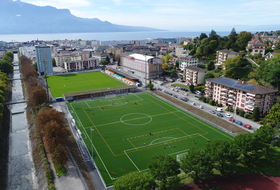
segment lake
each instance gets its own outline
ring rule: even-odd
[[[25,42],[33,40],[42,40],[46,41],[59,40],[64,40],[66,39],[71,40],[75,40],[79,39],[84,40],[97,40],[102,41],[125,40],[143,40],[149,38],[153,39],[160,38],[167,38],[190,37],[199,37],[202,32],[209,35],[210,31],[190,32],[192,31],[146,31],[144,32],[113,32],[91,33],[62,33],[40,34],[4,34],[0,35],[0,41],[13,42]],[[221,36],[226,36],[230,34],[230,30],[225,32],[215,32]]]

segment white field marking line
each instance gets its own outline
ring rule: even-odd
[[[105,99],[105,100],[103,99],[99,99],[100,102],[103,102],[114,101],[122,99],[126,99],[122,96],[117,96],[117,97]]]
[[[189,149],[185,149],[185,150],[174,152],[170,154],[167,155],[179,155],[186,153],[187,152],[188,152]],[[183,153],[182,154],[182,152],[183,152]],[[179,153],[180,154],[178,154],[178,153]]]
[[[139,169],[129,156],[127,154],[125,150],[124,152],[133,165],[134,165],[139,172],[141,171]]]
[[[213,126],[210,124],[206,122],[204,122],[202,123],[202,120],[199,119],[191,114],[186,114],[188,113],[183,110],[176,107],[172,105],[172,107],[173,107],[185,115],[191,118],[206,126],[207,127],[208,127],[213,130],[230,139],[232,140],[235,139],[231,137],[224,134],[219,131]],[[159,98],[159,100],[163,102],[164,104],[168,105],[167,102],[166,102],[163,100]],[[152,95],[150,94],[149,94],[150,96]],[[171,107],[170,105],[169,107]]]
[[[200,136],[208,141],[210,139],[207,138],[203,135],[199,134]]]
[[[144,100],[141,98],[136,94],[133,95],[135,96],[142,101]]]
[[[87,102],[86,100],[85,102],[89,108],[91,108]]]
[[[164,138],[175,139],[177,138],[173,137],[161,137],[163,138],[158,138],[152,141],[149,145],[152,145],[154,141],[156,141]]]
[[[137,147],[125,150],[124,151],[128,152],[134,150],[135,150],[146,147],[148,146],[139,146],[141,147]],[[177,138],[173,138],[177,140],[184,138],[192,136],[199,135],[199,133],[194,133],[196,134],[186,135],[188,136],[184,136]],[[164,141],[153,144],[154,145],[165,143],[170,141],[171,140],[167,140],[165,141]]]
[[[122,123],[121,121],[117,121],[115,122],[107,123],[94,126],[97,127],[104,126],[113,124]],[[178,112],[180,111],[176,111],[174,112],[168,112],[160,114],[153,115],[149,116],[152,117],[163,115],[170,114],[177,112]],[[138,119],[147,118],[149,117],[147,116],[146,117],[134,118],[127,120],[124,121],[130,121]]]
[[[98,152],[94,145],[93,145],[92,141],[93,140],[88,137],[90,140],[91,144],[94,148],[99,158],[107,173],[111,179],[112,180],[116,179],[112,177],[109,172],[106,166],[101,158],[101,157]],[[88,134],[85,129],[83,125],[82,124],[81,122],[81,128],[82,127],[86,133],[87,137],[88,135]],[[75,111],[74,112],[77,117],[79,121],[80,123],[81,121],[80,120],[78,116]],[[73,108],[72,104],[70,104],[73,110],[75,109]],[[102,175],[100,175],[102,179],[103,181],[103,179]]]

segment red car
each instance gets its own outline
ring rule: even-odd
[[[235,122],[235,119],[231,118],[230,117],[229,121],[234,122]]]
[[[252,126],[248,124],[245,124],[244,127],[248,129],[251,129]]]

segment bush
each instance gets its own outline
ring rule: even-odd
[[[239,113],[238,114],[243,117],[244,117],[245,113],[245,111],[243,110],[239,110]]]
[[[215,105],[215,101],[211,99],[210,98],[209,103],[210,105],[214,106]]]
[[[244,117],[248,119],[251,118],[251,115],[247,113],[246,114],[245,112]]]

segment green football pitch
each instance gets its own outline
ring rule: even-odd
[[[111,186],[115,180],[123,175],[132,171],[148,171],[147,165],[152,156],[161,155],[169,155],[178,158],[187,153],[189,149],[193,147],[200,148],[204,147],[207,141],[211,139],[232,139],[234,138],[230,135],[167,102],[147,92],[148,93],[138,93],[108,98],[95,99],[83,101],[67,103],[68,108],[72,116],[75,120],[78,128],[81,131],[82,137],[89,151],[92,155],[106,186]]]
[[[119,81],[101,72],[90,72],[88,73],[71,74],[63,75],[48,76],[47,79],[49,88],[51,93],[54,98],[61,97],[65,93],[69,93],[85,91],[115,87],[126,86],[126,84]]]

